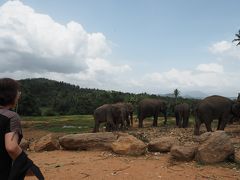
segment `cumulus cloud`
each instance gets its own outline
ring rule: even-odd
[[[25,5],[19,1],[8,1],[0,7],[0,72],[13,72],[17,71],[36,72],[40,74],[43,74],[47,72],[63,74],[70,74],[74,73],[79,76],[79,79],[83,78],[85,73],[86,78],[92,77],[96,72],[92,71],[102,71],[103,73],[120,72],[131,69],[127,65],[119,66],[113,65],[104,58],[111,53],[111,49],[105,36],[101,33],[88,33],[79,23],[72,21],[64,25],[61,24],[55,21],[48,15],[37,13],[30,7]]]
[[[217,42],[213,44],[209,47],[209,51],[213,54],[221,57],[222,58],[228,60],[226,59],[231,59],[240,60],[240,48],[230,41],[221,41]]]
[[[219,73],[223,73],[223,66],[215,63],[212,63],[208,64],[202,64],[198,65],[196,69],[203,72],[208,72]]]
[[[83,87],[106,89],[118,90],[134,92],[163,93],[168,93],[173,91],[173,89],[178,88],[182,91],[193,90],[199,90],[210,93],[213,92],[237,92],[240,73],[230,73],[224,70],[224,66],[219,63],[200,64],[191,70],[179,70],[176,68],[171,68],[167,71],[163,72],[144,73],[146,70],[138,77],[132,68],[128,65],[115,62],[114,63],[107,59],[111,52],[111,48],[107,39],[102,32],[89,33],[85,30],[80,23],[72,21],[64,25],[57,22],[48,15],[37,13],[30,7],[25,5],[19,1],[8,1],[0,7],[0,77],[11,77],[17,79],[46,77],[45,78],[77,84]],[[209,50],[216,55],[230,57],[234,57],[240,60],[240,50],[227,41],[221,41],[212,45]]]
[[[231,49],[232,47],[232,43],[231,43],[227,41],[221,41],[216,43],[215,43],[208,49],[213,53],[222,53],[227,51]]]
[[[191,70],[180,70],[173,68],[168,71],[164,72],[159,72],[149,73],[142,77],[144,78],[139,79],[138,84],[143,85],[139,88],[146,89],[151,89],[155,91],[151,91],[158,94],[172,92],[176,88],[180,89],[181,92],[184,92],[198,90],[209,94],[232,95],[237,93],[239,89],[238,84],[238,78],[240,75],[240,73],[233,73],[225,72],[223,67],[221,65],[213,63],[209,64],[202,64],[198,65],[195,69]]]

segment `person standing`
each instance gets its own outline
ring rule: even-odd
[[[23,179],[28,171],[32,171],[39,179],[44,179],[44,178],[39,168],[29,159],[25,153],[21,148],[19,144],[23,136],[21,126],[20,120],[20,116],[16,112],[12,111],[15,107],[21,94],[20,89],[20,84],[16,81],[12,79],[8,78],[1,78],[0,81],[0,174],[1,180],[19,180]]]

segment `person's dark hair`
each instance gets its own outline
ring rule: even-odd
[[[20,84],[16,81],[12,79],[8,78],[0,78],[0,105],[2,106],[11,105],[15,103],[15,99],[17,96],[18,92],[20,88]]]

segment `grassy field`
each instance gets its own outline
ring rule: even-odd
[[[34,129],[43,130],[51,132],[75,133],[91,132],[94,126],[94,120],[92,115],[72,115],[68,116],[40,116],[22,117],[22,124],[23,128],[29,128]],[[173,117],[168,117],[168,119],[167,123],[170,127],[175,125],[175,118]],[[163,126],[163,117],[159,117],[158,120],[158,124],[159,126]],[[148,118],[144,120],[144,122],[149,124],[150,126],[152,122],[152,118]],[[192,116],[189,121],[189,125],[193,127],[194,120]],[[138,123],[136,120],[136,116],[134,116],[135,121],[134,121],[136,128]],[[101,128],[105,125],[103,124],[102,123],[100,128]]]
[[[85,132],[89,132],[93,129],[94,123],[94,121],[92,115],[73,115],[69,116],[40,116],[22,117],[23,124],[23,128],[30,128],[44,130],[52,132],[57,132],[74,133]]]

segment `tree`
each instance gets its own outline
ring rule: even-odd
[[[19,101],[18,108],[18,112],[20,115],[27,116],[25,115],[32,116],[37,116],[41,115],[41,111],[39,107],[39,103],[40,104],[38,99],[31,94],[30,92],[26,91],[24,93],[23,92]]]
[[[177,103],[177,99],[180,94],[180,91],[177,89],[174,90],[175,103]]]
[[[233,42],[238,41],[237,46],[240,45],[240,29],[237,35],[236,33],[235,36],[238,37],[231,42]]]

